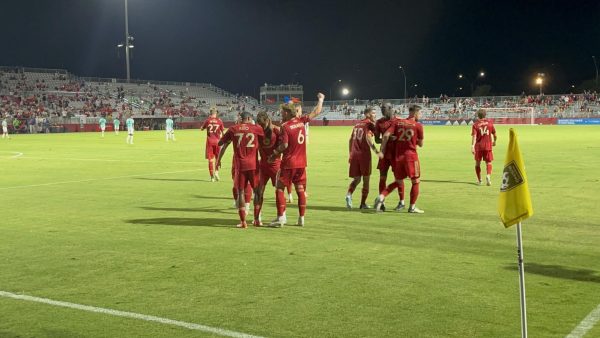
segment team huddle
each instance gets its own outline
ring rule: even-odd
[[[266,185],[270,182],[275,188],[277,217],[268,225],[279,228],[287,223],[285,189],[294,186],[298,199],[299,217],[296,225],[304,226],[307,200],[306,187],[307,180],[306,171],[306,127],[322,110],[324,95],[319,92],[317,105],[311,113],[302,116],[302,107],[298,104],[288,103],[281,106],[281,126],[276,126],[265,112],[258,113],[255,123],[251,114],[247,112],[241,113],[236,123],[225,132],[223,123],[217,116],[217,110],[211,110],[211,116],[203,123],[202,130],[207,130],[206,151],[211,181],[218,181],[222,159],[229,145],[233,144],[233,163],[232,168],[233,194],[240,221],[237,227],[248,228],[247,217],[250,211],[250,202],[253,196],[253,225],[258,227],[263,225],[261,214]],[[360,209],[371,209],[367,202],[372,163],[371,152],[377,154],[380,177],[379,193],[374,202],[375,212],[385,212],[385,198],[398,188],[399,202],[394,211],[405,210],[405,178],[411,179],[411,186],[407,211],[412,214],[425,213],[415,205],[419,195],[420,177],[420,164],[417,149],[423,146],[424,137],[423,126],[418,122],[421,109],[418,105],[410,106],[408,118],[396,117],[392,104],[383,104],[381,108],[383,117],[375,121],[376,111],[372,108],[364,109],[364,118],[354,126],[349,141],[349,176],[352,180],[348,188],[345,200],[347,209],[353,209],[352,194],[362,181]],[[472,127],[472,152],[475,157],[477,181],[481,185],[481,161],[486,162],[486,183],[490,186],[493,155],[492,150],[497,138],[493,122],[486,119],[484,110],[478,110],[478,120]],[[387,175],[391,168],[394,178],[391,183],[387,185]],[[375,144],[380,144],[379,150]]]

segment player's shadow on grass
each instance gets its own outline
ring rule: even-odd
[[[600,276],[597,271],[586,269],[576,269],[558,265],[548,265],[533,263],[525,263],[524,269],[526,273],[531,273],[556,278],[568,279],[573,280],[587,282],[600,283]],[[519,268],[515,265],[511,265],[504,267],[509,270],[516,270]]]
[[[134,179],[143,180],[160,181],[179,182],[207,182],[210,180],[204,179],[189,179],[169,178],[152,178],[138,177]]]
[[[233,202],[233,198],[232,196],[228,197],[216,196],[212,196],[196,195],[192,195],[192,197],[200,199],[214,200],[217,199],[224,200],[228,200]]]
[[[139,207],[144,210],[155,211],[161,211],[184,212],[203,212],[214,213],[233,214],[237,214],[237,210],[233,209],[228,209],[231,211],[227,211],[227,209],[207,208],[180,208],[160,207]]]
[[[158,218],[136,219],[126,220],[126,222],[131,224],[152,225],[163,225],[186,226],[193,226],[216,227],[224,227],[235,228],[235,220],[228,220],[220,218],[185,218],[167,217]]]
[[[421,180],[421,182],[432,183],[443,183],[458,184],[475,185],[479,185],[475,182],[470,182],[451,180]],[[408,186],[410,186],[410,182],[408,182]]]

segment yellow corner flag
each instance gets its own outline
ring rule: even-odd
[[[526,172],[515,131],[511,128],[509,132],[509,143],[507,153],[505,160],[498,206],[498,210],[503,224],[507,228],[522,221],[533,215],[533,211]]]

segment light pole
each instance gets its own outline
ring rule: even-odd
[[[130,82],[130,49],[134,48],[133,42],[135,38],[129,35],[128,24],[128,0],[124,0],[125,10],[125,42],[119,43],[116,48],[125,48],[126,68],[126,74],[127,82]]]
[[[596,87],[598,87],[598,67],[595,56],[592,56],[592,60],[593,58],[596,74],[595,80],[596,84]]]
[[[405,69],[401,66],[399,66],[399,68],[402,72],[404,79],[404,99],[406,105],[407,93],[406,78]]]
[[[458,74],[458,79],[461,80],[463,79],[470,83],[470,90],[471,90],[470,94],[472,97],[474,90],[474,85],[478,77],[479,78],[483,78],[487,75],[486,74],[484,71],[480,71],[477,75],[474,81],[471,81],[461,73]]]

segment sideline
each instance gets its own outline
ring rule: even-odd
[[[114,316],[136,319],[151,322],[155,322],[163,324],[177,326],[193,330],[216,334],[221,336],[241,338],[263,338],[261,337],[248,334],[205,325],[180,321],[165,318],[142,314],[97,307],[65,302],[25,295],[14,294],[14,293],[4,291],[0,291],[0,297],[8,298],[40,303],[90,312],[107,314]]]

